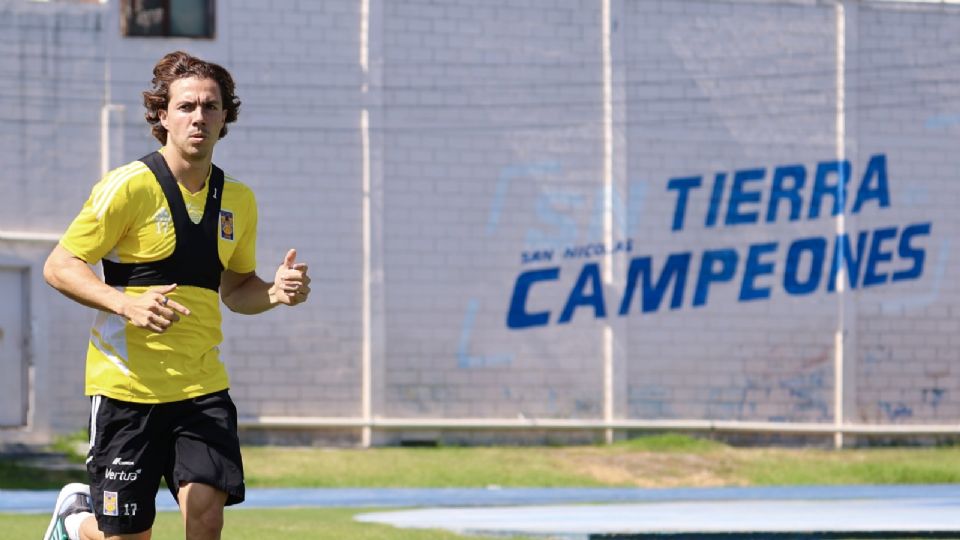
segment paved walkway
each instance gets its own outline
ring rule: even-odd
[[[507,534],[572,539],[617,538],[653,538],[659,536],[694,538],[917,538],[960,538],[960,500],[924,499],[876,500],[823,501],[778,500],[758,501],[670,502],[605,505],[524,506],[504,508],[432,509],[364,514],[357,517],[361,521],[382,523],[407,528],[442,528],[463,534]]]
[[[704,538],[960,538],[960,485],[928,486],[861,486],[754,488],[612,489],[303,489],[251,489],[242,508],[317,507],[359,507],[363,508],[414,507],[418,509],[360,514],[358,520],[415,528],[441,528],[465,534],[514,534],[571,540],[655,538],[668,537],[674,540]],[[48,512],[56,497],[56,491],[22,491],[0,490],[0,512]],[[167,491],[158,493],[159,510],[176,509]]]

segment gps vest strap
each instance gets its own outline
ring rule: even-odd
[[[213,164],[209,180],[209,186],[202,219],[197,225],[190,220],[182,194],[175,178],[159,151],[139,159],[151,170],[162,189],[171,212],[175,235],[175,249],[171,256],[162,260],[143,263],[119,263],[103,259],[102,264],[106,283],[112,286],[150,286],[174,284],[196,286],[218,291],[223,267],[219,257],[218,246],[219,218],[224,180],[223,171]]]

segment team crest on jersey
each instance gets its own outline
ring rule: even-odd
[[[109,516],[119,516],[118,507],[119,507],[118,500],[118,493],[110,491],[103,491],[103,514]]]
[[[172,227],[173,223],[172,217],[169,211],[166,207],[161,207],[155,214],[153,218],[157,228],[157,233],[160,234],[165,233],[169,227]]]
[[[220,210],[220,238],[227,240],[234,241],[234,220],[232,212],[225,210]]]

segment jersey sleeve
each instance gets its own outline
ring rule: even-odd
[[[124,175],[121,169],[110,173],[95,186],[80,212],[74,219],[61,239],[60,244],[74,255],[90,264],[96,263],[113,250],[130,226],[135,208],[129,192],[129,175]]]
[[[248,189],[246,193],[246,205],[247,209],[244,213],[245,218],[238,235],[237,246],[228,264],[227,269],[240,274],[256,271],[256,247],[257,225],[258,218],[256,201],[252,191]]]

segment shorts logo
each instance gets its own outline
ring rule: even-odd
[[[105,471],[105,478],[108,480],[117,480],[127,482],[135,481],[140,473],[141,469],[131,472],[125,471],[115,471],[109,468]]]
[[[104,491],[103,494],[103,514],[109,516],[119,516],[118,507],[118,492]]]
[[[226,240],[234,241],[234,228],[233,213],[226,210],[220,210],[220,237]]]
[[[123,461],[121,457],[118,457],[113,460],[112,465],[129,466],[136,464],[132,461]]]

